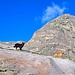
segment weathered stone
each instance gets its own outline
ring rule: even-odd
[[[31,39],[31,40],[28,41],[27,44],[26,43],[23,49],[26,50],[28,50],[32,52],[39,53],[40,54],[54,56],[52,55],[56,52],[60,52],[61,51],[65,53],[64,57],[66,58],[69,57],[73,59],[75,59],[75,55],[74,57],[75,53],[72,51],[75,51],[75,16],[73,16],[69,14],[65,14],[61,16],[60,16],[53,20],[47,23],[40,29],[36,31]],[[71,50],[71,54],[70,52]],[[73,57],[72,55],[73,53]]]
[[[74,75],[75,73],[75,62],[73,62],[67,59],[55,58],[54,58],[50,56],[46,56],[40,55],[29,53],[16,51],[8,50],[0,50],[0,75]]]

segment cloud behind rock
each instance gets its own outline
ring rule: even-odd
[[[61,7],[57,5],[54,3],[53,2],[52,6],[47,6],[47,7],[43,12],[43,14],[41,18],[42,22],[43,23],[47,22],[52,19],[64,13],[64,12],[67,8],[65,6]]]

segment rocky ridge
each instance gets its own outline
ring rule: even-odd
[[[66,58],[75,59],[75,16],[73,16],[69,14],[65,14],[61,16],[60,16],[53,20],[47,23],[40,29],[35,32],[33,36],[27,43],[27,45],[26,43],[23,49],[25,50],[29,50],[29,51],[45,55],[54,56],[52,55],[56,52],[64,52],[65,54],[64,53],[64,58]]]

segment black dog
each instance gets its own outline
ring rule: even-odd
[[[23,41],[22,44],[18,43],[16,43],[14,47],[17,49],[19,46],[20,50],[22,50],[22,46],[23,47],[25,43]]]

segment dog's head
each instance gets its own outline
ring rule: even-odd
[[[25,42],[22,42],[22,44],[25,44]]]
[[[64,54],[64,52],[60,52],[63,54]]]

